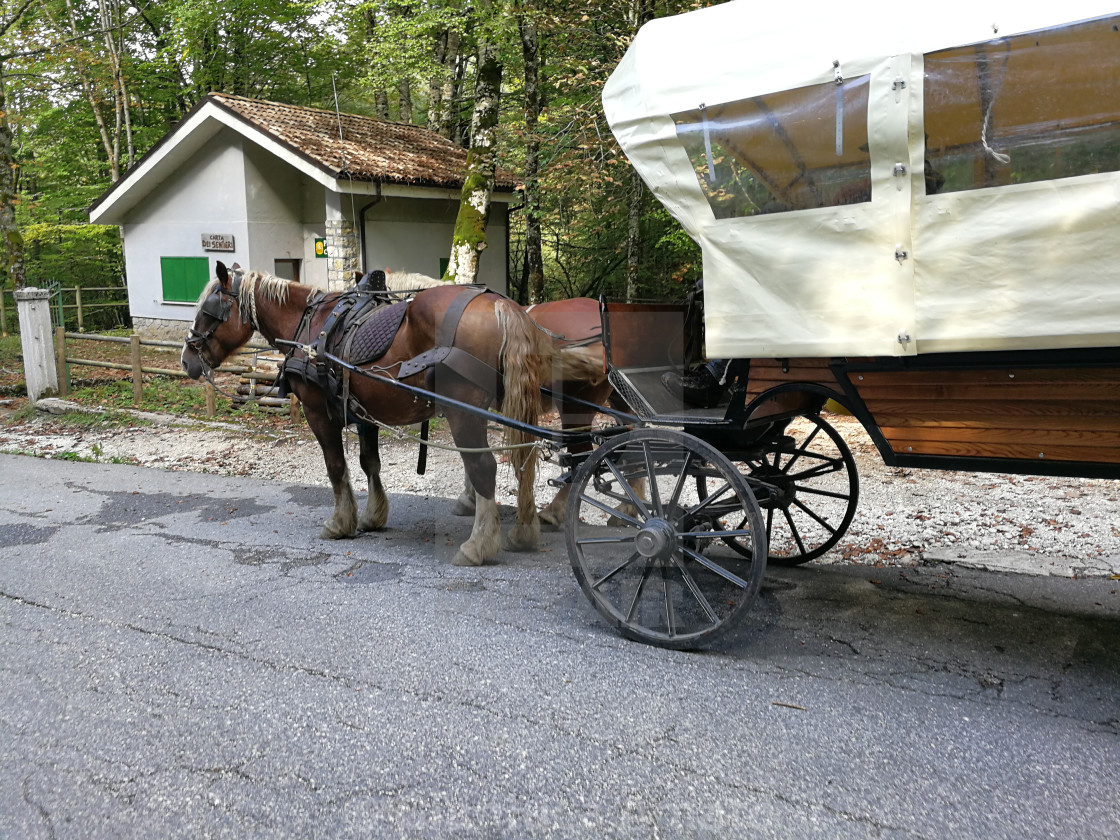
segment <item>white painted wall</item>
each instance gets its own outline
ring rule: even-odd
[[[459,204],[458,199],[422,199],[386,196],[366,212],[365,261],[366,270],[380,268],[395,271],[415,272],[435,277],[440,277],[440,261],[448,259]],[[506,292],[506,231],[508,212],[506,204],[493,202],[487,232],[488,247],[480,260],[480,280],[490,288],[502,293]]]
[[[228,265],[236,261],[247,266],[250,257],[245,188],[245,157],[240,136],[226,129],[211,143],[192,157],[189,164],[180,168],[129,212],[126,222],[121,224],[132,317],[191,320],[194,304],[163,302],[160,257],[208,256],[212,270],[219,259]],[[202,249],[201,233],[233,234],[236,248],[235,252],[207,252]]]
[[[312,282],[312,278],[305,274],[308,268],[306,253],[309,247],[313,252],[313,237],[310,247],[305,241],[306,233],[303,221],[304,203],[304,177],[296,170],[254,144],[248,143],[244,146],[246,207],[252,209],[247,220],[249,268],[273,273],[276,259],[301,259],[301,281]]]

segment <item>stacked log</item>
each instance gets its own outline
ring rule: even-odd
[[[243,372],[232,400],[235,405],[242,406],[250,402],[256,403],[263,410],[275,413],[290,412],[292,407],[289,397],[279,397],[276,382],[276,370],[263,369],[256,367]]]

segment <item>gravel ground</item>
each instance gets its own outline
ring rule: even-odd
[[[905,565],[944,561],[1010,571],[1068,576],[1120,575],[1120,481],[900,469],[885,467],[870,440],[853,417],[835,416],[828,418],[841,431],[856,457],[860,478],[860,504],[849,530],[835,549],[816,562],[824,564]],[[303,425],[274,436],[252,436],[233,426],[218,424],[183,426],[174,418],[149,416],[152,425],[79,429],[45,413],[28,423],[0,423],[0,451],[59,457],[79,456],[104,461],[119,459],[154,468],[215,473],[327,486],[320,450]],[[462,486],[461,464],[453,452],[431,449],[425,476],[416,475],[416,444],[386,440],[382,445],[384,480],[389,492],[453,498]],[[557,465],[545,462],[540,472],[538,503],[548,499],[553,491],[544,481],[559,474]],[[500,473],[500,502],[511,503],[515,491],[507,466]],[[349,449],[356,490],[365,492],[365,483],[357,463],[357,443],[354,437]]]

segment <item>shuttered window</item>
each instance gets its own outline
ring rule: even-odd
[[[160,257],[163,298],[164,302],[196,302],[209,279],[209,259],[205,257]]]

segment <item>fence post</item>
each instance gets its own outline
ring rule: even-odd
[[[44,394],[55,395],[58,391],[57,373],[52,338],[49,292],[44,289],[25,287],[14,292],[18,312],[26,385],[29,400],[34,403]]]
[[[135,406],[139,406],[142,401],[142,382],[140,340],[139,335],[133,334],[130,339],[133,388],[133,401]]]
[[[211,382],[207,380],[205,387],[205,400],[207,417],[212,419],[216,413],[216,401],[215,388]]]
[[[65,327],[56,327],[55,332],[55,355],[57,374],[59,385],[59,396],[64,397],[69,397],[69,382],[68,367],[66,359],[65,334]]]
[[[82,288],[79,286],[75,288],[75,293],[77,313],[78,332],[84,332],[84,322],[82,302]]]

